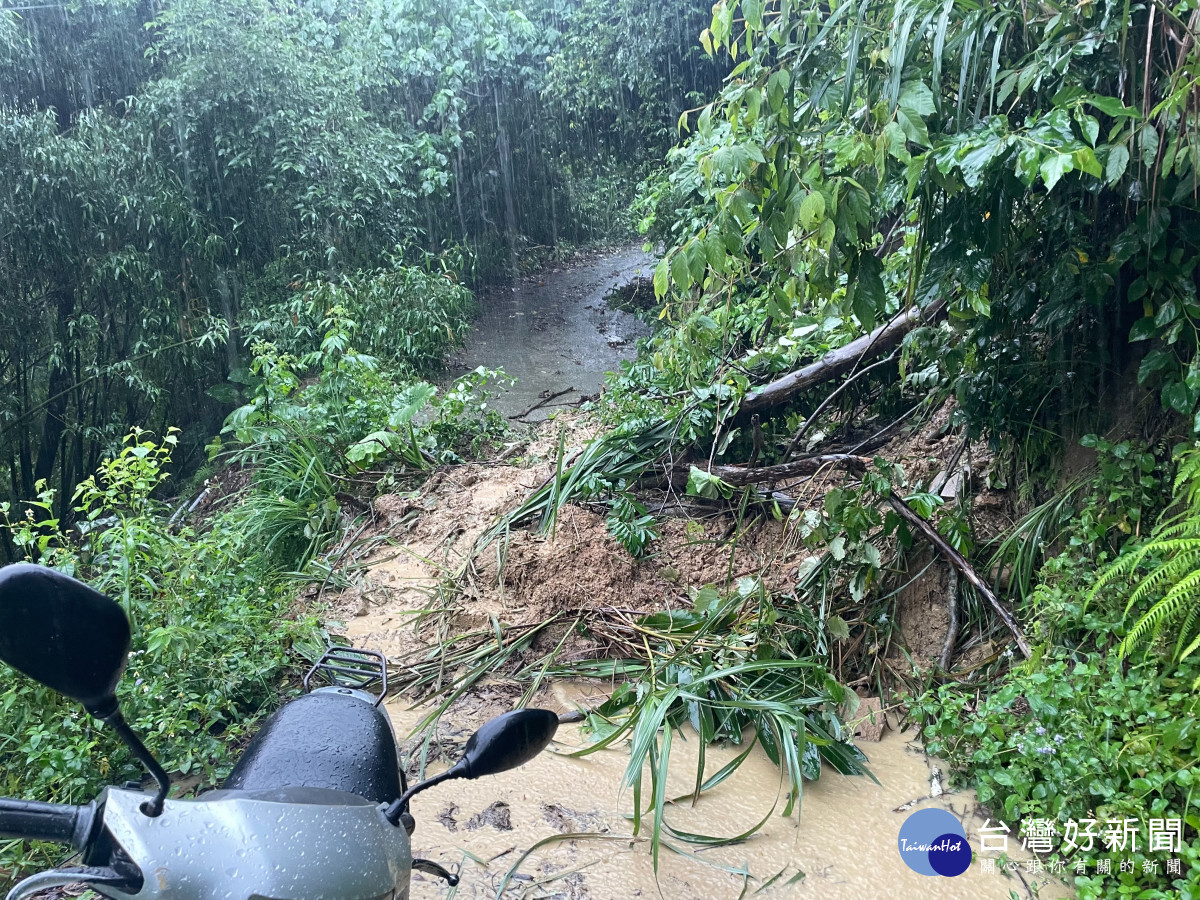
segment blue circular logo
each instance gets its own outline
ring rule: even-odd
[[[944,809],[930,808],[916,811],[907,817],[899,832],[898,847],[901,858],[910,869],[922,875],[952,877],[962,874],[970,866],[972,854],[963,826],[956,817]]]

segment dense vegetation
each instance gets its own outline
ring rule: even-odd
[[[460,323],[437,308],[420,270],[465,284],[506,275],[524,260],[628,232],[628,209],[639,175],[671,141],[670,112],[694,91],[711,92],[722,73],[693,43],[706,16],[685,2],[660,18],[644,10],[562,2],[368,2],[231,4],[209,0],[150,5],[124,0],[0,9],[0,435],[0,496],[31,497],[40,481],[59,488],[60,516],[69,516],[69,495],[132,426],[182,428],[176,463],[191,467],[247,382],[254,336],[303,290],[310,303],[327,303],[320,289],[403,299],[404,317],[385,326],[428,331],[411,362],[420,369],[438,364],[443,346],[461,332]],[[636,51],[623,49],[630,29],[642,32]]]
[[[71,572],[118,598],[135,621],[135,656],[124,688],[131,718],[169,769],[212,783],[303,661],[327,641],[311,612],[294,606],[298,587],[312,580],[340,584],[332,561],[358,510],[341,502],[370,468],[403,489],[435,467],[487,451],[506,425],[482,400],[501,373],[475,371],[440,391],[427,382],[470,324],[474,288],[581,244],[628,238],[635,186],[674,139],[670,109],[712,94],[723,72],[693,41],[708,12],[682,1],[661,10],[553,0],[522,2],[146,3],[98,0],[0,8],[0,560],[33,559]],[[138,771],[119,743],[50,693],[8,679],[0,691],[0,763],[4,794],[77,801]],[[45,860],[41,849],[10,842],[0,846],[0,879]]]
[[[1200,897],[1200,449],[1200,300],[1196,299],[1200,224],[1200,12],[1190,0],[1098,0],[1068,7],[1013,2],[721,0],[710,7],[583,2],[251,5],[186,0],[155,10],[117,1],[0,19],[0,364],[3,454],[9,551],[80,572],[120,596],[139,624],[135,718],[150,734],[188,736],[161,749],[175,769],[215,771],[288,668],[288,648],[320,644],[319,626],[290,608],[290,586],[333,569],[329,549],[344,531],[341,485],[368,467],[411,485],[433,466],[475,455],[505,427],[479,400],[499,373],[476,372],[440,394],[426,380],[470,320],[470,284],[514,270],[539,250],[618,235],[632,207],[648,240],[665,248],[654,278],[657,329],[594,410],[612,427],[495,527],[479,547],[531,519],[549,528],[563,502],[604,505],[611,532],[635,557],[653,553],[658,531],[645,492],[660,483],[734,515],[734,538],[754,516],[775,516],[810,554],[789,591],[770,593],[756,577],[696,592],[693,609],[655,613],[621,660],[526,664],[525,674],[625,674],[630,680],[590,721],[602,744],[632,738],[631,782],[657,845],[671,831],[663,812],[672,727],[689,721],[706,740],[740,740],[744,726],[789,776],[788,811],[824,762],[843,773],[862,770],[842,716],[851,680],[902,693],[926,740],[1017,834],[1036,820],[1180,818],[1179,873],[1144,851],[1128,869],[1099,841],[1075,883],[1081,897]],[[0,693],[8,790],[75,797],[97,786],[89,754],[123,770],[128,758],[46,694],[29,707]],[[1005,535],[982,535],[971,498],[873,453],[948,408],[944,431],[990,452],[973,488],[1006,490],[1016,524]],[[927,543],[962,560],[950,599],[961,622],[935,666],[896,666],[883,650],[899,640],[896,598]],[[254,473],[244,500],[201,525],[169,520],[156,492],[173,448],[198,463],[203,445]],[[491,633],[456,659],[485,672],[527,647]],[[211,657],[219,639],[225,671],[216,684],[167,681],[176,661]],[[806,501],[771,486],[820,471],[822,490]],[[76,740],[48,743],[45,721],[64,716]],[[643,760],[652,782],[642,805]]]
[[[571,497],[608,498],[617,535],[633,553],[652,548],[655,528],[636,495],[656,473],[688,471],[687,492],[698,500],[733,504],[740,516],[784,515],[791,535],[817,552],[792,593],[774,598],[769,632],[753,617],[729,617],[720,628],[727,654],[753,643],[755,660],[777,659],[776,677],[796,661],[824,659],[846,677],[905,682],[928,741],[1017,833],[1038,820],[1133,818],[1172,817],[1185,822],[1180,870],[1127,865],[1103,843],[1083,854],[1089,873],[1075,879],[1081,896],[1197,896],[1200,877],[1196,639],[1200,620],[1196,485],[1199,380],[1197,270],[1200,153],[1198,15],[1191,3],[979,4],[949,0],[816,4],[721,0],[699,40],[735,67],[717,99],[678,118],[685,139],[645,195],[643,230],[668,246],[654,279],[662,326],[633,365],[613,381],[603,413],[617,428],[511,516],[552,521],[554,506]],[[1015,603],[1016,621],[1001,626],[1002,605],[965,582],[940,668],[897,671],[881,653],[896,638],[898,577],[929,537],[923,518],[974,573],[992,571]],[[950,400],[953,411],[945,430],[989,445],[994,456],[977,487],[1008,488],[1020,520],[1008,537],[981,542],[969,491],[945,492],[882,458],[862,459],[905,428],[926,422]],[[703,665],[683,653],[645,675],[657,691],[698,679]],[[803,502],[765,488],[814,470],[825,472],[824,504]],[[778,678],[752,680],[737,701],[771,703],[783,696]],[[990,641],[1008,650],[961,669],[953,661]],[[683,705],[719,713],[731,698],[698,691]],[[662,712],[649,702],[631,711],[627,728]],[[837,466],[868,471],[829,490]]]

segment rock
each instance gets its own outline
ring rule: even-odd
[[[876,697],[860,697],[860,704],[854,719],[859,720],[855,730],[855,735],[865,741],[877,742],[881,740],[884,731],[887,726],[880,698]]]
[[[949,476],[941,488],[940,495],[943,499],[953,500],[958,496],[963,484],[963,470],[960,469]]]

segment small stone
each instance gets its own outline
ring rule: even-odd
[[[883,712],[880,697],[861,697],[859,707],[855,717],[858,722],[855,728],[855,735],[864,741],[879,742],[886,727],[886,719]]]

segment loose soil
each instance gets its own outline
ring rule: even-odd
[[[677,841],[662,851],[657,878],[646,836],[632,834],[630,790],[622,790],[629,758],[626,746],[575,758],[590,739],[579,724],[562,724],[551,750],[518,770],[478,781],[448,783],[415,798],[414,852],[463,871],[455,897],[628,898],[735,898],[765,887],[766,896],[939,898],[1032,896],[1044,876],[983,874],[978,863],[957,879],[924,878],[905,867],[895,847],[900,824],[914,809],[938,805],[961,817],[974,848],[985,820],[972,791],[945,792],[938,766],[871,696],[861,708],[860,744],[879,783],[829,772],[805,787],[801,816],[781,817],[779,770],[756,748],[733,776],[697,800],[669,804],[667,818],[678,830],[732,836],[764,821],[756,835],[734,846],[703,848]],[[689,591],[709,583],[720,587],[743,575],[761,575],[771,589],[788,590],[809,552],[786,525],[764,515],[749,516],[735,535],[730,516],[661,519],[661,536],[646,559],[633,560],[607,532],[602,509],[566,506],[549,535],[516,530],[473,559],[478,536],[552,474],[561,437],[571,455],[597,434],[597,426],[573,412],[547,407],[538,413],[559,413],[516,443],[503,463],[463,465],[437,473],[417,492],[380,496],[373,504],[375,533],[355,536],[369,551],[341,573],[350,587],[333,597],[331,623],[357,646],[382,650],[394,661],[436,646],[447,637],[504,623],[511,626],[556,625],[539,633],[541,652],[563,641],[562,660],[605,656],[610,647],[569,627],[581,616],[642,614],[689,603]],[[874,451],[904,466],[911,488],[975,497],[970,509],[979,544],[1012,522],[1005,497],[985,489],[989,455],[980,447],[963,447],[945,429],[952,409],[947,405],[916,430]],[[498,671],[456,700],[427,733],[417,729],[431,708],[398,694],[387,703],[411,778],[435,773],[457,757],[471,732],[488,719],[519,704],[525,689]],[[910,573],[897,596],[901,636],[916,667],[930,667],[940,654],[948,622],[945,564],[917,546],[901,564]],[[563,273],[566,288],[553,276],[533,285],[544,296],[574,292],[576,306],[646,262],[632,252]],[[530,702],[563,713],[594,708],[613,690],[611,682],[550,682]],[[691,795],[698,739],[687,731],[674,747],[667,796]],[[537,391],[504,401],[519,411],[569,377],[579,394],[593,383],[544,369],[539,357]],[[818,502],[839,473],[775,486],[803,503]],[[718,745],[708,749],[705,770],[710,775],[738,754],[739,748]],[[413,898],[448,896],[443,883],[416,873]],[[484,360],[482,337],[462,363],[512,366],[509,359]],[[530,352],[532,335],[549,335],[550,322],[522,337],[513,353]],[[1038,897],[1069,896],[1063,885],[1042,885]],[[898,645],[889,651],[892,662],[904,660]],[[1009,855],[1023,858],[1014,838]]]
[[[905,817],[917,808],[940,805],[962,818],[974,847],[985,816],[970,790],[930,797],[935,761],[927,758],[914,738],[878,713],[860,743],[880,784],[827,771],[819,781],[805,786],[801,818],[779,816],[779,771],[757,749],[733,777],[697,802],[672,805],[667,818],[680,830],[733,835],[768,817],[761,831],[742,845],[701,850],[676,841],[680,853],[663,850],[656,882],[648,842],[631,834],[631,792],[621,789],[629,754],[625,748],[577,758],[567,755],[589,744],[579,724],[561,725],[553,749],[515,772],[474,782],[447,784],[415,799],[415,852],[463,871],[456,897],[493,897],[514,866],[504,897],[607,898],[736,898],[748,878],[751,892],[783,871],[763,894],[784,897],[985,897],[1031,896],[1035,875],[1007,878],[973,869],[956,879],[928,879],[905,868],[896,850],[896,835]],[[496,547],[465,569],[477,536],[551,474],[560,431],[571,454],[595,435],[595,426],[572,414],[542,426],[529,440],[524,455],[501,465],[467,465],[448,470],[411,495],[386,495],[373,503],[379,530],[390,539],[362,561],[355,588],[337,597],[333,612],[354,644],[400,657],[433,640],[414,611],[452,601],[451,631],[468,631],[498,620],[515,626],[609,609],[646,612],[687,603],[688,589],[760,571],[782,587],[808,552],[793,545],[782,524],[762,518],[731,544],[727,517],[700,522],[668,517],[656,553],[636,562],[612,539],[597,511],[568,505],[552,534],[511,533],[501,567]],[[497,676],[458,699],[435,725],[427,774],[434,774],[456,756],[475,727],[518,704],[523,688]],[[945,636],[944,566],[917,553],[910,568],[927,571],[903,590],[900,605],[902,631],[915,657],[936,658]],[[417,777],[425,733],[410,734],[430,709],[398,695],[387,703],[412,777]],[[531,703],[564,713],[602,703],[611,683],[551,683]],[[669,796],[691,792],[697,737],[688,733],[673,752]],[[605,646],[581,637],[564,652],[566,659],[605,655]],[[447,896],[440,881],[414,875],[414,899]],[[738,753],[737,747],[712,747],[705,766],[709,775]],[[469,571],[465,592],[451,597],[445,579]],[[910,439],[910,453],[937,458],[919,437]],[[1069,896],[1061,885],[1047,885],[1037,896]],[[547,637],[556,643],[565,628]]]

